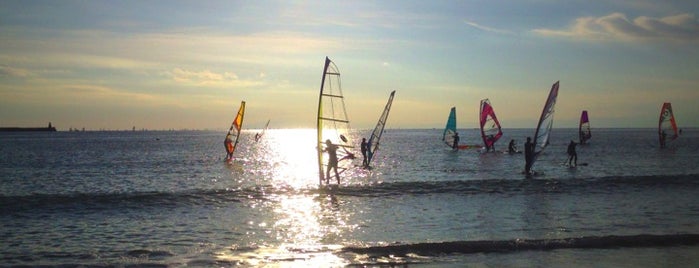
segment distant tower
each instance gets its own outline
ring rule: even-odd
[[[48,127],[50,130],[52,127],[52,126],[51,122],[49,122]]]

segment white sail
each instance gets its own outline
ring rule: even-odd
[[[393,99],[395,94],[395,89],[390,95],[387,103],[381,116],[378,121],[370,138],[367,143],[369,148],[367,155],[367,165],[370,165],[374,155],[379,148],[379,142],[382,135],[384,131],[385,126],[392,104]]]
[[[555,107],[556,102],[558,93],[559,85],[559,81],[555,82],[550,91],[546,102],[543,109],[539,120],[537,126],[533,142],[535,146],[534,151],[533,159],[530,164],[530,169],[538,157],[544,150],[549,144],[549,139],[553,123]]]
[[[338,168],[341,172],[347,170],[351,163],[342,160],[355,158],[350,151],[353,147],[354,142],[351,140],[350,131],[350,122],[345,107],[344,98],[341,86],[340,73],[337,67],[330,59],[326,57],[320,90],[318,106],[317,123],[317,150],[318,158],[319,178],[321,185],[325,177],[325,172],[328,165],[328,160],[324,155],[324,150],[326,147],[326,141],[330,141],[333,146],[337,146]]]

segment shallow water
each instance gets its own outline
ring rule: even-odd
[[[699,229],[699,130],[685,129],[683,136],[665,149],[657,149],[657,135],[653,129],[596,129],[589,145],[578,146],[579,163],[588,163],[573,170],[563,165],[567,143],[577,135],[574,129],[554,129],[550,145],[533,167],[541,175],[528,179],[521,174],[525,163],[522,154],[482,153],[475,149],[453,152],[440,141],[441,130],[386,130],[372,170],[354,168],[344,173],[341,187],[319,191],[314,129],[269,130],[259,143],[253,141],[254,132],[244,132],[234,163],[224,163],[223,133],[208,131],[0,133],[1,265],[116,265],[301,266],[377,265],[387,263],[427,266],[561,266],[682,266],[695,263]],[[516,139],[521,148],[531,129],[509,129],[495,147],[503,151],[510,139]],[[477,129],[459,130],[463,144],[479,144]],[[550,248],[521,245],[548,244]],[[561,243],[556,241],[573,238],[579,239]],[[369,135],[367,130],[356,134]]]

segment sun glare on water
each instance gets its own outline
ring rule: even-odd
[[[235,262],[243,265],[285,267],[316,267],[343,266],[349,263],[336,254],[343,246],[337,243],[350,232],[358,227],[348,223],[350,216],[343,213],[335,196],[316,192],[318,185],[317,133],[314,129],[284,129],[268,131],[262,139],[257,157],[263,158],[269,173],[265,183],[276,189],[266,195],[268,221],[262,225],[255,223],[257,228],[261,228],[274,235],[274,240],[262,245],[256,245],[252,251],[224,250],[217,257],[222,260]],[[234,249],[239,246],[247,248],[248,245],[233,245]]]
[[[312,129],[286,129],[282,130],[273,130],[267,138],[268,145],[270,149],[273,165],[272,169],[273,176],[272,180],[275,185],[281,185],[295,189],[299,189],[313,187],[317,186],[318,180],[318,171],[316,143],[316,132]]]

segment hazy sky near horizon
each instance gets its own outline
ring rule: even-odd
[[[561,80],[554,127],[576,127],[581,110],[589,110],[592,127],[656,127],[662,102],[671,101],[680,127],[699,126],[699,1],[612,0],[608,1],[500,1],[496,0],[454,1],[1,1],[0,13],[0,126],[43,126],[50,121],[60,129],[76,128],[97,129],[227,129],[243,99],[247,104],[244,128],[261,128],[269,118],[273,128],[314,127],[324,57],[328,56],[339,67],[349,115],[354,128],[372,128],[380,115],[391,90],[398,90],[388,122],[388,128],[443,128],[451,106],[457,107],[458,128],[476,128],[479,100],[489,98],[504,128],[534,128],[552,83]]]

